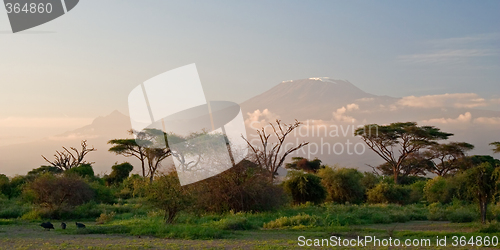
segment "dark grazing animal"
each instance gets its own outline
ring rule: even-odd
[[[75,222],[75,223],[78,229],[79,228],[85,228],[85,225],[82,223]]]
[[[55,229],[52,223],[48,222],[44,222],[40,224],[40,226],[50,231],[50,229]]]
[[[66,223],[62,222],[61,223],[61,227],[62,229],[66,229],[66,225],[67,227]]]

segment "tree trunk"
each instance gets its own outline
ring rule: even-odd
[[[399,184],[398,181],[399,171],[398,171],[395,169],[393,169],[393,176],[394,182],[395,184]]]
[[[487,202],[483,200],[480,200],[480,205],[481,219],[481,223],[484,224],[486,223],[487,205]]]
[[[142,173],[144,179],[146,177],[145,170],[145,164],[144,159],[141,159],[142,169]]]

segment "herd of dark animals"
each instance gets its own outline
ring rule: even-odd
[[[48,222],[42,222],[40,226],[50,231],[50,229],[55,229],[52,223]],[[82,229],[85,228],[85,225],[82,223],[75,222],[76,226],[78,229]],[[62,229],[66,229],[67,225],[65,224],[67,223],[61,222],[61,227]]]

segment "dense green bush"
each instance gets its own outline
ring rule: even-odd
[[[89,164],[82,164],[80,165],[72,168],[65,171],[64,173],[68,175],[75,174],[83,178],[93,178],[95,177],[93,169],[91,165]]]
[[[0,195],[4,194],[3,195],[7,196],[9,195],[10,187],[10,182],[9,178],[5,175],[4,174],[0,174]]]
[[[318,204],[324,201],[327,193],[325,189],[321,183],[321,178],[313,174],[308,173],[304,173],[300,171],[289,171],[287,175],[287,180],[283,184],[286,192],[290,194],[295,204],[299,204],[307,202],[312,202]]]
[[[130,163],[126,162],[120,164],[116,164],[112,166],[112,171],[109,176],[107,176],[104,178],[108,186],[122,183],[124,180],[128,178],[130,173],[133,169],[133,167]]]
[[[361,183],[365,189],[366,190],[372,189],[373,188],[381,181],[381,177],[370,172],[367,172],[363,173],[363,178],[361,179]]]
[[[427,182],[424,188],[424,192],[426,199],[429,203],[433,203],[438,202],[445,204],[451,202],[454,194],[454,189],[450,181],[445,178],[440,176],[436,176],[436,177],[432,179]]]
[[[46,214],[46,217],[59,218],[61,214],[69,210],[78,205],[84,204],[92,199],[94,194],[92,190],[86,182],[82,178],[75,175],[64,175],[56,176],[48,173],[39,176],[33,182],[28,183],[23,193],[24,199],[29,200],[34,204],[39,206],[42,211]]]
[[[408,204],[411,191],[410,187],[400,185],[392,184],[381,182],[371,189],[367,191],[367,201],[374,204],[379,203],[395,203],[403,205],[404,204]]]
[[[318,175],[321,179],[321,184],[325,187],[327,192],[327,196],[326,201],[332,201],[338,203],[350,203],[357,204],[362,203],[364,199],[365,191],[364,187],[361,182],[363,175],[362,173],[355,169],[341,168],[334,168],[326,167],[318,171]]]
[[[283,205],[288,201],[281,185],[275,185],[268,180],[269,172],[261,168],[249,161],[243,160],[234,167],[218,175],[196,183],[192,185],[193,191],[196,198],[193,210],[198,213],[214,212],[218,213],[222,213],[231,211],[235,212],[246,211],[267,211],[277,209]]]
[[[425,198],[424,189],[427,182],[428,181],[419,181],[412,183],[414,184],[409,185],[410,191],[410,195],[408,201],[410,203],[417,203],[425,201]]]

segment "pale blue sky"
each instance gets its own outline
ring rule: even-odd
[[[499,98],[500,60],[500,1],[221,1],[83,0],[67,14],[49,23],[18,34],[12,34],[5,11],[0,12],[0,127],[10,119],[41,119],[32,122],[42,124],[45,118],[72,118],[67,123],[76,127],[88,119],[117,110],[127,113],[127,95],[138,84],[162,72],[196,62],[208,98],[241,102],[270,88],[285,80],[327,76],[336,79],[346,79],[367,92],[397,97],[452,93],[475,93],[484,98]]]

